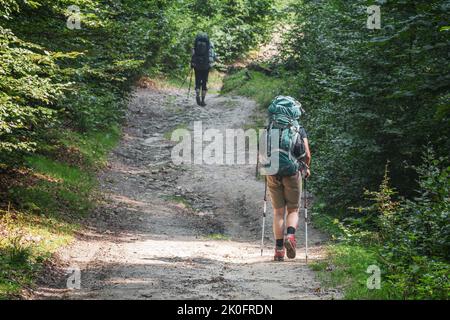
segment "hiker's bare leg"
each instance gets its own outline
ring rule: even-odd
[[[274,209],[273,222],[273,230],[275,239],[283,239],[284,237],[284,230],[283,226],[284,222],[284,213],[285,209],[283,208],[279,208],[281,209]]]
[[[297,229],[298,225],[299,218],[298,215],[298,208],[288,208],[287,210],[286,227],[292,227],[296,229]]]

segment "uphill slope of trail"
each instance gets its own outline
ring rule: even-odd
[[[271,223],[272,210],[269,201],[264,256],[260,256],[261,215],[264,182],[255,178],[255,166],[243,165],[173,165],[171,158],[171,151],[175,143],[170,141],[170,132],[177,128],[192,129],[194,121],[202,121],[203,130],[214,128],[225,134],[225,129],[242,128],[250,123],[256,106],[254,101],[242,97],[210,95],[207,107],[199,107],[186,100],[185,93],[174,89],[137,88],[129,105],[123,137],[119,145],[110,156],[108,166],[99,176],[102,200],[89,219],[88,224],[71,246],[63,249],[56,255],[60,266],[81,269],[81,290],[66,290],[67,275],[60,271],[48,272],[35,292],[35,299],[335,299],[340,298],[340,291],[333,289],[321,289],[313,271],[304,263],[303,221],[298,231],[299,245],[297,258],[283,263],[272,262],[273,242]],[[311,261],[322,256],[324,236],[310,228]]]

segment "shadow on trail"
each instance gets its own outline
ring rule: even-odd
[[[256,260],[245,263],[228,262],[197,256],[187,258],[159,256],[155,256],[150,258],[146,258],[144,263],[104,263],[100,266],[93,266],[81,271],[81,290],[72,292],[65,298],[76,299],[219,299],[282,299],[287,296],[293,299],[313,298],[317,299],[334,297],[335,291],[321,289],[317,282],[307,280],[311,272],[306,265],[297,260],[283,263],[269,261]],[[58,288],[48,289],[48,292],[59,290],[64,293],[65,289],[64,286]],[[286,279],[285,274],[286,270],[294,275],[291,279]],[[88,286],[84,287],[85,282]]]

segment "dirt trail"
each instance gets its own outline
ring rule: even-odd
[[[62,265],[79,267],[81,271],[81,290],[65,290],[67,275],[60,273],[48,273],[35,295],[36,299],[272,299],[331,299],[341,297],[337,290],[322,290],[314,272],[304,263],[303,222],[298,233],[300,240],[297,258],[283,263],[272,262],[273,248],[270,202],[264,256],[260,256],[261,213],[264,183],[255,179],[253,166],[230,166],[222,165],[176,166],[172,164],[170,156],[173,143],[164,138],[163,134],[183,125],[191,129],[194,120],[203,120],[203,129],[212,128],[223,130],[227,128],[241,128],[248,123],[255,108],[253,101],[240,97],[210,95],[207,107],[203,108],[186,101],[185,95],[175,90],[137,89],[129,105],[127,123],[121,143],[111,155],[108,168],[99,176],[104,199],[90,219],[90,226],[79,235],[71,247],[63,249],[58,255]],[[311,260],[321,257],[324,237],[314,229],[310,229]]]

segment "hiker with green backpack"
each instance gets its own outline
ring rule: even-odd
[[[192,53],[191,66],[195,72],[195,83],[196,101],[199,106],[206,106],[205,100],[207,91],[207,85],[209,72],[213,65],[216,59],[216,56],[214,50],[214,46],[206,33],[198,33],[195,39],[194,46]]]
[[[273,229],[275,241],[274,261],[283,261],[286,253],[288,258],[293,259],[296,255],[296,242],[295,233],[298,226],[299,201],[302,189],[302,177],[306,180],[310,175],[310,168],[311,157],[307,133],[298,120],[304,112],[300,103],[291,97],[285,96],[277,96],[268,107],[269,123],[262,142],[265,148],[260,149],[261,164],[260,162],[261,174],[266,176],[266,189],[268,188],[273,208]]]

